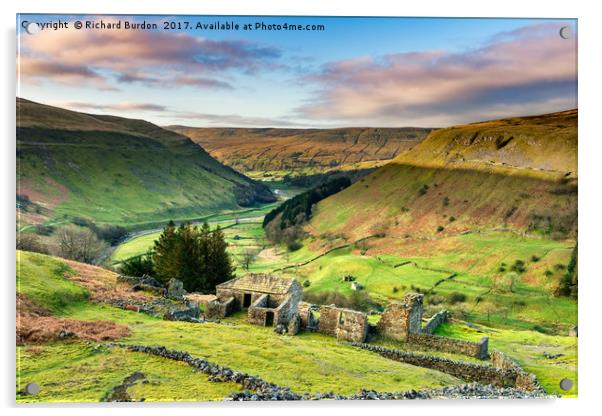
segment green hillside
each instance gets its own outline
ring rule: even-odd
[[[435,131],[419,144],[345,190],[319,203],[308,231],[315,235],[341,233],[354,239],[376,234],[405,238],[427,238],[451,235],[473,230],[510,229],[518,232],[557,238],[575,238],[577,223],[577,110],[548,115],[500,120],[452,127]]]
[[[84,217],[100,223],[111,223],[134,227],[138,224],[161,221],[167,219],[186,219],[276,200],[269,189],[221,164],[188,138],[144,121],[108,116],[86,114],[40,104],[17,98],[17,185],[18,221],[20,227],[38,223],[67,221],[74,217]]]

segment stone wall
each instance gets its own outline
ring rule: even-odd
[[[380,335],[395,340],[406,341],[409,334],[413,333],[417,334],[422,332],[422,309],[423,295],[414,293],[408,293],[404,298],[402,302],[391,302],[385,310],[377,326],[377,330]]]
[[[463,380],[504,387],[514,387],[524,389],[528,391],[540,389],[539,388],[535,379],[535,383],[525,383],[524,377],[526,373],[521,369],[509,368],[505,369],[492,366],[464,362],[452,360],[446,358],[429,355],[413,353],[390,349],[371,344],[359,343],[353,343],[351,342],[346,344],[371,351],[389,359],[413,365],[433,369],[457,377]],[[534,375],[530,375],[534,380]]]
[[[297,297],[291,294],[283,298],[279,296],[268,295],[264,294],[257,298],[257,299],[248,310],[248,322],[257,325],[267,325],[267,314],[273,314],[272,326],[276,326],[280,325],[287,326],[291,320],[297,316],[297,309],[298,301]],[[275,298],[280,300],[273,299]]]
[[[518,374],[516,380],[516,387],[522,390],[529,391],[539,390],[541,388],[534,374],[525,372],[516,362],[502,352],[494,350],[490,353],[492,366],[499,369],[516,371]]]
[[[314,305],[306,302],[300,302],[297,307],[298,312],[300,320],[300,329],[312,330],[316,330],[318,326],[318,321],[315,316],[313,312]]]
[[[407,342],[418,346],[445,352],[461,354],[481,359],[485,359],[488,358],[488,337],[484,337],[478,342],[474,342],[457,339],[434,335],[422,334],[410,334],[407,339]]]
[[[448,321],[449,315],[448,311],[442,310],[430,318],[422,329],[422,333],[429,334],[433,334],[440,325]]]
[[[265,325],[266,319],[266,312],[270,311],[274,313],[272,309],[268,308],[268,295],[263,294],[257,298],[255,302],[248,309],[248,321],[249,323],[262,326]]]
[[[335,336],[338,340],[358,342],[363,342],[366,338],[369,326],[367,316],[365,313],[348,309],[340,308],[333,306],[321,306],[320,311],[320,317],[318,323],[318,332],[328,335]]]
[[[205,318],[211,320],[215,320],[222,319],[234,312],[236,309],[236,303],[235,298],[231,297],[227,298],[217,299],[207,302],[205,306]]]

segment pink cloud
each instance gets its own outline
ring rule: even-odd
[[[442,125],[456,121],[461,122],[478,120],[485,113],[491,115],[492,109],[497,108],[500,112],[499,116],[511,115],[514,109],[524,111],[524,103],[531,103],[539,111],[547,102],[551,111],[576,105],[575,89],[576,81],[576,42],[563,39],[557,34],[561,24],[551,23],[522,28],[516,31],[502,34],[483,47],[462,53],[443,51],[427,51],[386,55],[377,58],[365,57],[329,63],[320,73],[306,78],[321,88],[317,96],[298,110],[307,119],[330,119],[359,121],[364,120],[379,121],[381,125],[417,124]]]
[[[76,30],[72,26],[68,29],[53,31],[43,31],[36,36],[22,35],[19,56],[23,82],[38,82],[44,80],[66,82],[67,77],[55,69],[62,65],[73,73],[69,80],[84,82],[101,79],[106,81],[154,83],[162,85],[191,85],[206,88],[232,88],[228,83],[218,78],[225,71],[232,69],[253,73],[281,55],[276,49],[240,40],[230,40],[216,41],[173,32],[126,30]],[[29,67],[35,63],[45,62],[46,66],[39,64],[34,68]],[[107,23],[113,20],[104,18]],[[200,75],[190,76],[191,72]]]

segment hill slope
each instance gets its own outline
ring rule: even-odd
[[[213,156],[227,165],[243,173],[259,177],[268,177],[286,174],[305,175],[337,170],[368,168],[379,166],[420,142],[431,129],[417,128],[349,128],[334,129],[222,128],[197,128],[181,126],[171,126],[167,128],[189,137],[204,148]]]
[[[219,211],[275,200],[269,189],[221,164],[188,138],[144,121],[108,116],[86,114],[40,104],[17,98],[17,197],[21,225],[38,223],[50,220],[68,219],[76,216],[85,217],[98,222],[131,225],[144,221],[160,221],[169,218],[189,218]]]
[[[435,131],[419,144],[345,190],[319,203],[308,230],[316,236],[341,233],[354,239],[377,234],[401,238],[431,238],[475,230],[508,228],[518,232],[537,233],[558,238],[575,236],[577,224],[577,109],[542,116],[507,119],[452,127]]]

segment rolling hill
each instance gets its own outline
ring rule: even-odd
[[[467,232],[508,229],[516,232],[556,238],[575,238],[577,230],[577,109],[563,112],[531,117],[513,118],[451,127],[434,131],[422,142],[343,191],[320,202],[307,230],[316,237],[341,234],[352,240],[372,235],[388,236],[398,239],[426,238],[431,239]]]
[[[226,210],[230,210],[276,200],[268,188],[223,165],[188,138],[145,121],[111,116],[86,114],[40,104],[17,98],[17,205],[19,226],[49,222],[67,221],[75,217],[83,217],[101,223],[111,223],[134,227],[138,224],[163,221],[167,219],[186,219]]]
[[[400,153],[411,148],[421,141],[432,130],[424,128],[356,128],[322,129],[238,128],[197,128],[181,126],[170,126],[169,129],[189,137],[204,148],[215,158],[239,171],[256,178],[278,178],[284,175],[309,175],[336,170],[350,170],[372,168],[382,165]]]

